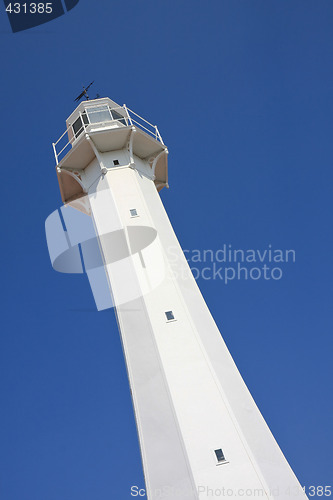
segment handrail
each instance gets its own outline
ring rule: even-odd
[[[153,125],[142,117],[133,111],[128,108],[127,109],[128,111],[136,116],[148,124],[153,127],[156,127],[156,125]]]
[[[122,123],[123,121],[127,124],[122,126],[131,126],[135,125],[153,137],[164,145],[162,138],[156,125],[153,125],[136,113],[125,106],[111,107],[108,103],[98,105],[94,104],[86,106],[83,112],[80,112],[74,123],[79,119],[81,119],[81,127],[75,132],[73,128],[73,123],[71,123],[55,143],[52,143],[57,165],[59,162],[59,158],[69,146],[73,144],[86,129],[88,127],[108,122],[118,122]],[[102,113],[108,111],[110,116],[95,122],[90,120],[94,114]],[[63,147],[59,146],[59,152],[57,147],[67,134],[68,140],[67,142]],[[149,128],[141,123],[130,115],[133,115],[150,127]],[[114,118],[112,111],[116,112],[121,116]]]
[[[154,132],[145,127],[138,122],[136,120],[132,119],[133,123],[137,124],[139,127],[145,130],[151,134],[156,135],[156,131]]]

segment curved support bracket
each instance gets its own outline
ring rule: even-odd
[[[57,168],[57,174],[61,196],[62,200],[65,204],[77,199],[87,194],[87,189],[78,171],[67,170],[66,168]]]
[[[102,158],[99,151],[98,150],[93,141],[89,135],[90,134],[86,134],[86,138],[92,149],[102,169],[102,173],[103,172],[107,171],[106,167],[104,166]]]
[[[81,186],[84,193],[87,193],[87,190],[79,174],[73,171],[63,168],[64,169],[57,168],[58,173],[65,173],[74,178],[77,183]]]
[[[133,145],[134,135],[136,131],[136,128],[134,127],[131,128],[129,143],[128,144],[128,149],[130,158],[130,162],[129,166],[131,167],[135,164],[133,154]]]
[[[153,179],[155,179],[155,172],[157,163],[160,158],[163,154],[168,154],[168,149],[166,148],[158,154],[155,158],[152,164],[152,171]]]

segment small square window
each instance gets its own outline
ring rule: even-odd
[[[219,449],[215,450],[215,453],[218,463],[225,462],[226,460],[223,452],[222,449]]]
[[[169,321],[173,320],[175,319],[174,315],[172,311],[169,311],[165,312],[165,314],[168,322]]]
[[[135,209],[130,209],[130,213],[131,217],[135,217],[138,216],[137,210]]]
[[[119,164],[119,160],[115,159],[117,160],[113,160],[113,162],[114,166],[118,166]]]

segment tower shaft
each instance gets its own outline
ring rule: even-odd
[[[126,360],[141,447],[148,498],[196,499],[211,498],[211,491],[224,489],[233,491],[233,496],[242,496],[242,491],[262,492],[263,496],[289,497],[292,490],[300,492],[300,486],[254,402],[235,365],[192,276],[152,179],[142,174],[144,167],[113,169],[108,159],[102,158],[109,172],[99,181],[97,192],[103,191],[102,197],[90,197],[93,216],[113,297]],[[130,257],[114,265],[114,249],[103,235],[123,229]],[[156,229],[157,236],[153,243],[139,253],[131,248],[131,244],[138,248],[142,246],[138,240],[131,241],[130,228],[143,226]],[[223,450],[225,461],[217,462],[215,450]],[[99,169],[101,164],[97,161],[87,169]],[[135,158],[135,166],[140,167],[142,160]],[[134,208],[139,216],[133,218],[130,214]],[[168,320],[166,315],[169,311],[174,319]],[[127,296],[133,296],[132,300],[126,301]],[[93,186],[91,195],[96,192]],[[117,151],[111,155],[119,156]]]

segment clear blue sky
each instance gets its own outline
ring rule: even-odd
[[[85,276],[61,275],[51,269],[44,234],[44,221],[61,203],[55,172],[51,143],[62,133],[82,84],[95,80],[94,92],[125,104],[158,126],[169,149],[169,189],[162,192],[163,201],[184,249],[218,249],[229,244],[236,248],[263,250],[268,247],[296,250],[296,262],[284,265],[282,280],[234,281],[226,285],[220,280],[198,280],[201,290],[241,372],[258,405],[302,485],[332,485],[332,232],[331,221],[333,104],[332,99],[333,5],[331,0],[283,0],[149,1],[80,0],[78,6],[61,18],[26,32],[12,34],[2,3],[0,7],[1,73],[2,215],[3,241],[1,247],[2,272],[0,375],[0,500],[89,500],[130,499],[130,485],[144,486],[134,419],[119,337],[112,309],[98,314]]]

